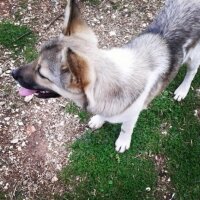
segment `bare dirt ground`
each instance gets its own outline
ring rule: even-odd
[[[0,191],[7,193],[7,199],[52,199],[53,193],[62,194],[65,188],[58,179],[58,174],[62,167],[67,164],[70,151],[70,144],[85,131],[85,126],[79,123],[78,117],[67,114],[64,109],[67,103],[64,99],[39,100],[35,98],[28,102],[19,96],[17,91],[18,87],[10,75],[11,70],[22,64],[25,61],[20,57],[16,60],[12,59],[11,52],[0,47]],[[137,0],[133,1],[129,0],[125,0],[119,1],[115,0],[104,0],[97,6],[92,6],[80,1],[80,7],[84,16],[99,38],[99,47],[106,48],[113,46],[119,46],[125,43],[138,33],[145,28],[152,19],[155,13],[160,6],[162,2],[157,0]],[[57,16],[62,13],[65,5],[65,0],[41,0],[37,1],[13,0],[0,0],[0,20],[7,19],[28,25],[34,30],[39,37],[38,48],[42,42],[60,33],[63,19],[62,17],[49,27],[49,23]],[[16,15],[21,18],[16,20]]]

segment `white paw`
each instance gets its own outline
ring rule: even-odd
[[[130,148],[131,141],[131,137],[127,137],[126,135],[122,135],[125,133],[120,134],[120,135],[116,141],[115,146],[117,147],[115,148],[117,152],[122,153],[123,153]]]
[[[189,91],[189,87],[185,85],[183,85],[181,84],[176,90],[174,93],[175,96],[174,97],[175,100],[180,101],[184,99],[185,99],[185,98],[187,95]]]
[[[93,116],[90,120],[88,124],[91,129],[97,129],[101,128],[104,123],[104,120],[102,119],[103,118],[98,115],[94,115],[96,116]]]

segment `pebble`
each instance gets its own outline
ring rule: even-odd
[[[55,176],[54,176],[51,181],[53,183],[58,181],[58,178]]]
[[[116,15],[113,14],[112,17],[112,19],[116,19]]]
[[[23,122],[18,122],[19,127],[20,126],[23,126],[24,125]]]
[[[27,185],[27,180],[23,181],[23,184],[24,186]]]
[[[30,135],[35,132],[36,132],[36,128],[33,126],[28,126],[26,132],[27,130],[27,134]]]
[[[151,190],[150,186],[149,188],[148,186],[146,189],[147,192],[150,192]]]
[[[18,139],[14,139],[9,143],[13,144],[17,144],[19,141]]]
[[[10,74],[11,72],[11,70],[7,70],[6,73],[6,74]]]
[[[115,4],[119,1],[117,0],[111,0],[109,1],[113,4]]]
[[[33,93],[32,95],[26,96],[24,99],[24,101],[28,103],[29,102],[33,99],[34,95]]]
[[[6,102],[0,102],[0,106],[2,106],[6,104]]]
[[[4,190],[7,190],[9,185],[7,182],[4,188]]]
[[[200,97],[200,89],[197,89],[196,92],[198,97]]]
[[[19,151],[22,151],[22,148],[20,146],[16,149]]]
[[[111,36],[116,36],[116,32],[114,31],[110,31],[109,34]]]
[[[10,119],[10,117],[6,117],[5,120],[5,121],[9,121]]]
[[[21,146],[24,147],[26,146],[26,143],[23,141]]]

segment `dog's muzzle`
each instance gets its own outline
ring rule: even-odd
[[[33,89],[36,97],[45,99],[48,98],[55,98],[60,97],[60,95],[51,90],[44,88],[37,84],[29,77],[23,77],[21,71],[20,67],[19,69],[12,70],[11,74],[12,76],[22,87],[31,91],[31,89],[33,93]],[[26,96],[25,94],[24,96]]]

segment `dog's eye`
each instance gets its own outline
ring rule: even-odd
[[[48,79],[46,77],[42,75],[40,71],[41,67],[41,66],[40,64],[37,70],[38,73],[41,78],[46,79]]]
[[[61,72],[64,73],[69,73],[70,72],[69,68],[64,67],[66,66],[61,66]]]

